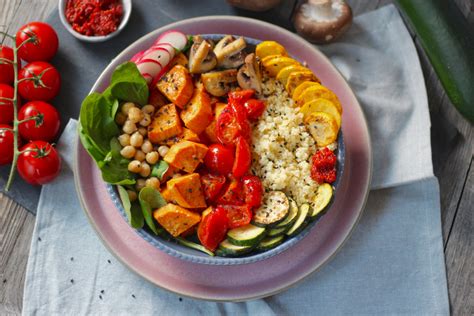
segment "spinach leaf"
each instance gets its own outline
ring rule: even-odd
[[[142,228],[144,224],[144,218],[139,204],[135,203],[132,204],[130,200],[127,192],[125,188],[119,185],[117,187],[120,198],[127,217],[130,224],[133,228]]]
[[[102,172],[102,177],[104,181],[112,184],[129,185],[136,183],[133,174],[128,171],[128,165],[129,161],[121,156],[120,153],[121,146],[116,137],[112,137],[110,141],[110,151],[106,156],[103,161],[98,163],[99,167]]]
[[[82,128],[81,124],[79,122],[78,130],[79,136],[82,143],[84,147],[92,158],[97,162],[101,161],[105,158],[104,154],[100,151],[90,138],[88,135],[86,135]]]
[[[118,66],[115,70],[112,76],[109,88],[112,95],[119,99],[137,103],[141,105],[147,104],[149,93],[147,82],[140,73],[135,63],[131,62],[127,62]]]
[[[156,234],[160,234],[159,230],[155,224],[152,212],[153,210],[161,207],[167,204],[159,192],[153,188],[149,187],[145,187],[140,190],[138,198],[140,203],[145,221],[148,227]]]
[[[154,165],[151,174],[151,176],[156,177],[160,180],[162,180],[164,174],[168,171],[169,167],[168,163],[163,160],[161,160],[157,163],[159,164]]]

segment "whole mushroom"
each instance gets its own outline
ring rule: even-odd
[[[352,11],[349,5],[344,0],[307,0],[306,2],[299,6],[294,15],[293,20],[296,31],[303,37],[309,41],[314,43],[321,44],[332,42],[343,34],[349,27],[352,21]]]
[[[227,0],[228,3],[233,6],[243,9],[258,12],[266,11],[271,9],[277,6],[281,1],[282,0]]]

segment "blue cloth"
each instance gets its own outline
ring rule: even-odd
[[[336,257],[318,272],[297,286],[269,298],[240,303],[215,303],[183,298],[156,287],[140,278],[116,261],[102,244],[87,221],[76,196],[71,168],[72,150],[76,121],[70,121],[57,147],[66,162],[59,178],[42,189],[27,271],[23,311],[25,315],[86,314],[108,315],[125,314],[189,315],[250,314],[256,315],[345,314],[388,314],[449,315],[449,308],[442,241],[438,183],[432,172],[429,130],[430,124],[423,78],[413,43],[395,8],[389,6],[356,18],[350,32],[337,43],[327,46],[324,50],[353,87],[368,117],[374,148],[374,186],[370,194],[364,215],[350,239]],[[414,154],[411,158],[400,152],[410,149]]]

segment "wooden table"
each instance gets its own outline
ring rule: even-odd
[[[413,36],[419,54],[427,88],[432,125],[432,142],[434,171],[440,182],[443,234],[451,309],[454,314],[474,314],[474,175],[473,158],[474,130],[473,125],[466,121],[454,108],[447,97],[438,79],[420,46],[417,37]],[[12,313],[19,314],[22,308],[23,285],[30,243],[35,220],[33,215],[1,193],[0,194],[0,315]],[[27,21],[43,20],[56,8],[57,0],[0,0],[0,25],[12,33]],[[355,15],[373,10],[393,1],[385,0],[373,1],[369,0],[350,1]],[[467,2],[462,0],[456,2]]]

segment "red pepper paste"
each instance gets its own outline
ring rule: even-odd
[[[314,180],[321,184],[324,183],[333,183],[336,179],[336,165],[337,157],[332,151],[327,148],[322,148],[324,149],[318,151],[313,155],[312,160],[311,176],[313,180]]]
[[[117,30],[123,15],[123,8],[121,0],[68,0],[66,8],[66,17],[68,21],[72,26],[74,30],[81,34],[88,36],[105,36]]]

